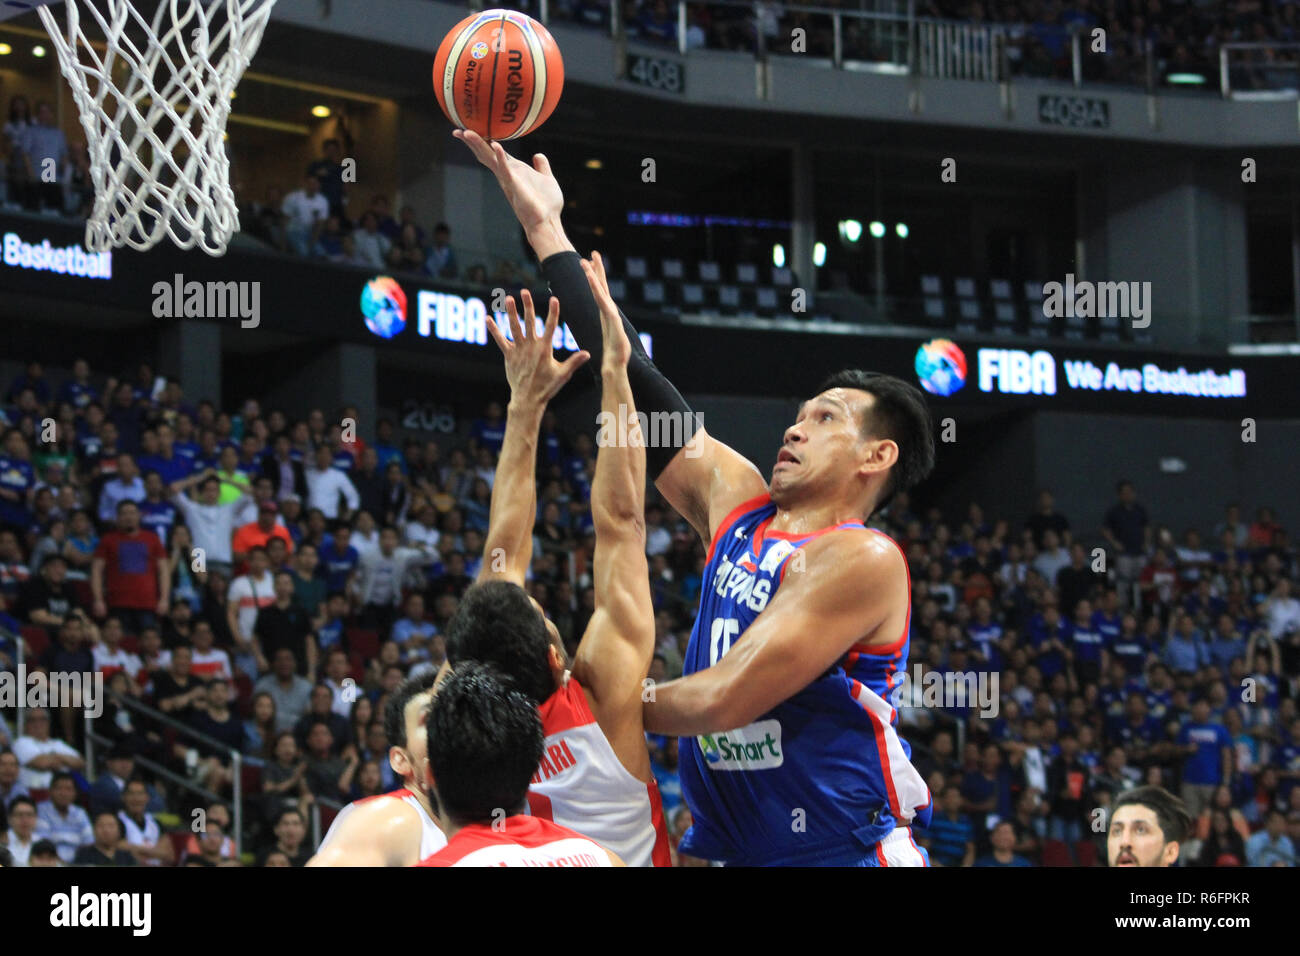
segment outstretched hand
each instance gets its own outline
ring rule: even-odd
[[[625,367],[630,360],[631,346],[620,313],[610,293],[602,258],[598,252],[593,252],[591,260],[582,260],[581,264],[600,312],[603,336],[602,363],[609,368]]]
[[[544,329],[539,336],[536,331],[536,318],[531,294],[526,289],[521,292],[524,308],[524,318],[522,324],[513,297],[509,295],[505,301],[512,339],[508,339],[491,316],[486,319],[488,330],[504,357],[508,382],[511,389],[511,402],[523,402],[530,406],[543,407],[572,376],[575,371],[590,359],[589,351],[579,351],[561,363],[554,358],[552,343],[558,325],[560,308],[558,299],[552,295]]]
[[[477,159],[495,175],[518,220],[528,234],[561,215],[564,203],[563,193],[544,154],[534,154],[531,166],[509,155],[498,141],[488,141],[474,131],[457,129],[453,134],[470,148]]]

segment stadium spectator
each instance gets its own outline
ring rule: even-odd
[[[992,852],[977,859],[972,866],[979,867],[1028,867],[1032,865],[1025,857],[1015,853],[1016,833],[1014,824],[1007,820],[1001,820],[993,827],[990,833]]]
[[[287,861],[287,865],[297,867],[304,866],[313,854],[313,850],[305,841],[307,833],[304,815],[299,809],[284,809],[274,820],[275,843],[263,851],[262,865],[272,865],[268,859],[275,853],[283,854]]]
[[[378,215],[372,210],[367,210],[360,218],[358,226],[351,235],[359,263],[375,270],[385,269],[392,246],[390,238],[380,231]]]
[[[426,274],[427,251],[420,241],[414,223],[401,228],[387,255],[387,263],[391,269],[399,271]]]
[[[22,867],[29,865],[29,858],[33,848],[41,838],[37,834],[38,815],[37,806],[28,796],[15,796],[7,804],[7,813],[8,827],[0,844],[11,853],[15,866]]]
[[[167,614],[170,583],[165,551],[156,535],[140,528],[140,509],[133,500],[121,500],[117,506],[117,528],[104,535],[95,550],[91,568],[91,587],[94,598],[93,615],[101,620],[110,612],[119,617],[130,631],[137,632],[144,627],[157,626],[158,616]]]
[[[342,221],[346,220],[343,151],[342,144],[336,138],[328,138],[322,145],[322,157],[312,162],[307,169],[307,176],[313,178],[317,181],[320,193],[325,199],[328,205],[328,214]]]
[[[78,849],[72,862],[78,866],[127,867],[136,865],[136,858],[122,847],[125,837],[124,829],[116,812],[108,810],[95,812],[93,824],[93,842]]]
[[[45,209],[58,213],[63,212],[63,196],[57,173],[66,163],[68,156],[67,141],[62,131],[56,124],[54,109],[48,101],[37,101],[35,121],[24,127],[17,138],[26,166],[26,181],[28,185],[28,207],[35,210]]]
[[[77,788],[74,778],[70,773],[59,772],[54,774],[49,787],[49,798],[37,804],[36,834],[41,838],[50,840],[56,846],[59,858],[66,863],[72,863],[79,848],[93,842],[93,829],[87,812],[75,803]]]
[[[155,866],[170,865],[175,862],[175,851],[172,843],[152,814],[148,812],[149,795],[147,787],[143,780],[135,779],[129,781],[123,793],[123,809],[117,814],[125,833],[123,844],[139,865]]]
[[[1297,865],[1295,847],[1286,833],[1286,815],[1277,809],[1269,813],[1265,829],[1252,834],[1245,842],[1246,864],[1253,867],[1282,866],[1293,867]]]
[[[302,258],[307,258],[314,246],[325,221],[330,215],[329,200],[320,192],[320,182],[315,176],[307,175],[299,189],[287,194],[280,209],[286,218],[285,235],[290,251]]]
[[[85,765],[82,756],[64,741],[50,736],[50,714],[45,708],[32,708],[27,712],[25,728],[27,733],[14,740],[13,751],[22,768],[18,782],[29,790],[49,790],[56,774],[68,771],[81,771]]]
[[[359,563],[355,588],[363,626],[372,627],[384,633],[389,632],[401,602],[403,584],[414,567],[429,562],[430,557],[418,549],[398,547],[399,536],[395,528],[389,526],[380,531],[378,549],[363,556]]]
[[[446,223],[440,222],[434,226],[432,242],[429,247],[427,259],[424,266],[428,274],[436,278],[456,278],[459,270],[454,250],[450,243],[450,228]],[[417,241],[423,240],[417,233]]]
[[[305,476],[308,488],[308,508],[319,510],[326,520],[345,519],[359,507],[360,501],[358,493],[347,474],[335,467],[334,459],[329,446],[321,443],[315,450],[313,466],[306,469]],[[346,503],[341,511],[339,502],[340,495]]]
[[[291,730],[309,708],[312,684],[297,673],[297,662],[291,649],[283,646],[272,657],[271,672],[260,678],[254,686],[255,693],[265,693],[273,700],[275,712],[275,727],[277,731]]]
[[[940,806],[933,816],[931,824],[920,836],[933,862],[941,866],[972,866],[975,859],[975,830],[970,817],[962,810],[963,800],[961,789],[952,783],[943,792]]]
[[[311,681],[316,679],[319,651],[312,630],[312,623],[308,613],[295,603],[294,577],[290,572],[280,571],[274,575],[272,586],[274,595],[273,602],[259,609],[253,629],[254,654],[259,663],[259,669],[265,669],[267,661],[272,660],[284,648],[294,655],[296,671]]]

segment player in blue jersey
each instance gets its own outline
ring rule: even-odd
[[[638,410],[687,423],[680,448],[647,448],[648,469],[661,493],[710,545],[699,615],[688,647],[682,679],[659,685],[643,712],[647,731],[678,735],[682,791],[695,820],[681,847],[688,854],[735,864],[926,865],[907,827],[917,815],[927,818],[931,797],[896,731],[891,698],[907,667],[910,591],[906,560],[895,542],[863,525],[867,518],[930,473],[935,457],[930,413],[919,390],[891,376],[851,370],[832,377],[802,407],[784,437],[769,484],[753,464],[697,426],[694,413],[648,358],[628,324],[633,354],[627,370]],[[599,355],[601,319],[577,254],[559,222],[565,200],[544,156],[527,166],[471,132],[455,133],[498,178],[580,345]]]

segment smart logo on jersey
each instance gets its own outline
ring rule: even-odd
[[[697,736],[697,741],[710,769],[724,771],[739,771],[771,769],[783,766],[784,758],[781,743],[781,724],[775,720],[763,720],[738,729],[719,734]]]
[[[964,386],[967,374],[967,364],[965,355],[953,341],[946,339],[934,339],[918,347],[914,362],[914,368],[922,386],[927,392],[943,397],[952,395]]]
[[[405,328],[407,319],[407,297],[400,285],[392,277],[380,276],[369,281],[364,288],[361,297],[361,307],[366,326],[371,333],[390,340]]]

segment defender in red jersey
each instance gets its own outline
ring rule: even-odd
[[[427,754],[424,724],[435,678],[433,674],[406,680],[390,696],[385,712],[385,729],[390,744],[389,759],[394,772],[401,776],[406,786],[393,792],[356,801],[340,811],[308,866],[409,866],[446,845],[427,786]]]
[[[445,678],[430,709],[427,728],[428,774],[440,802],[443,826],[449,838],[448,845],[420,862],[420,866],[528,866],[535,867],[622,866],[620,858],[590,839],[556,823],[522,813],[529,784],[545,748],[541,719],[532,700],[510,686],[513,680],[499,676],[492,666],[468,660]]]
[[[560,365],[552,356],[552,339],[558,324],[559,302],[553,297],[544,331],[537,335],[531,297],[523,291],[525,314],[521,324],[512,298],[507,300],[511,340],[488,318],[488,328],[504,355],[511,394],[505,436],[492,495],[489,531],[482,571],[447,627],[447,661],[453,669],[466,659],[491,662],[536,702],[543,722],[546,743],[529,792],[530,813],[588,834],[635,866],[671,866],[666,822],[645,743],[642,721],[642,688],[653,656],[654,629],[645,546],[644,510],[645,450],[626,373],[630,345],[600,270],[588,270],[587,281],[609,318],[601,371],[603,415],[628,424],[626,435],[599,448],[591,502],[596,541],[594,561],[595,610],[570,666],[557,630],[523,588],[532,553],[532,533],[536,512],[535,464],[538,431],[545,406],[588,355],[579,353]]]

